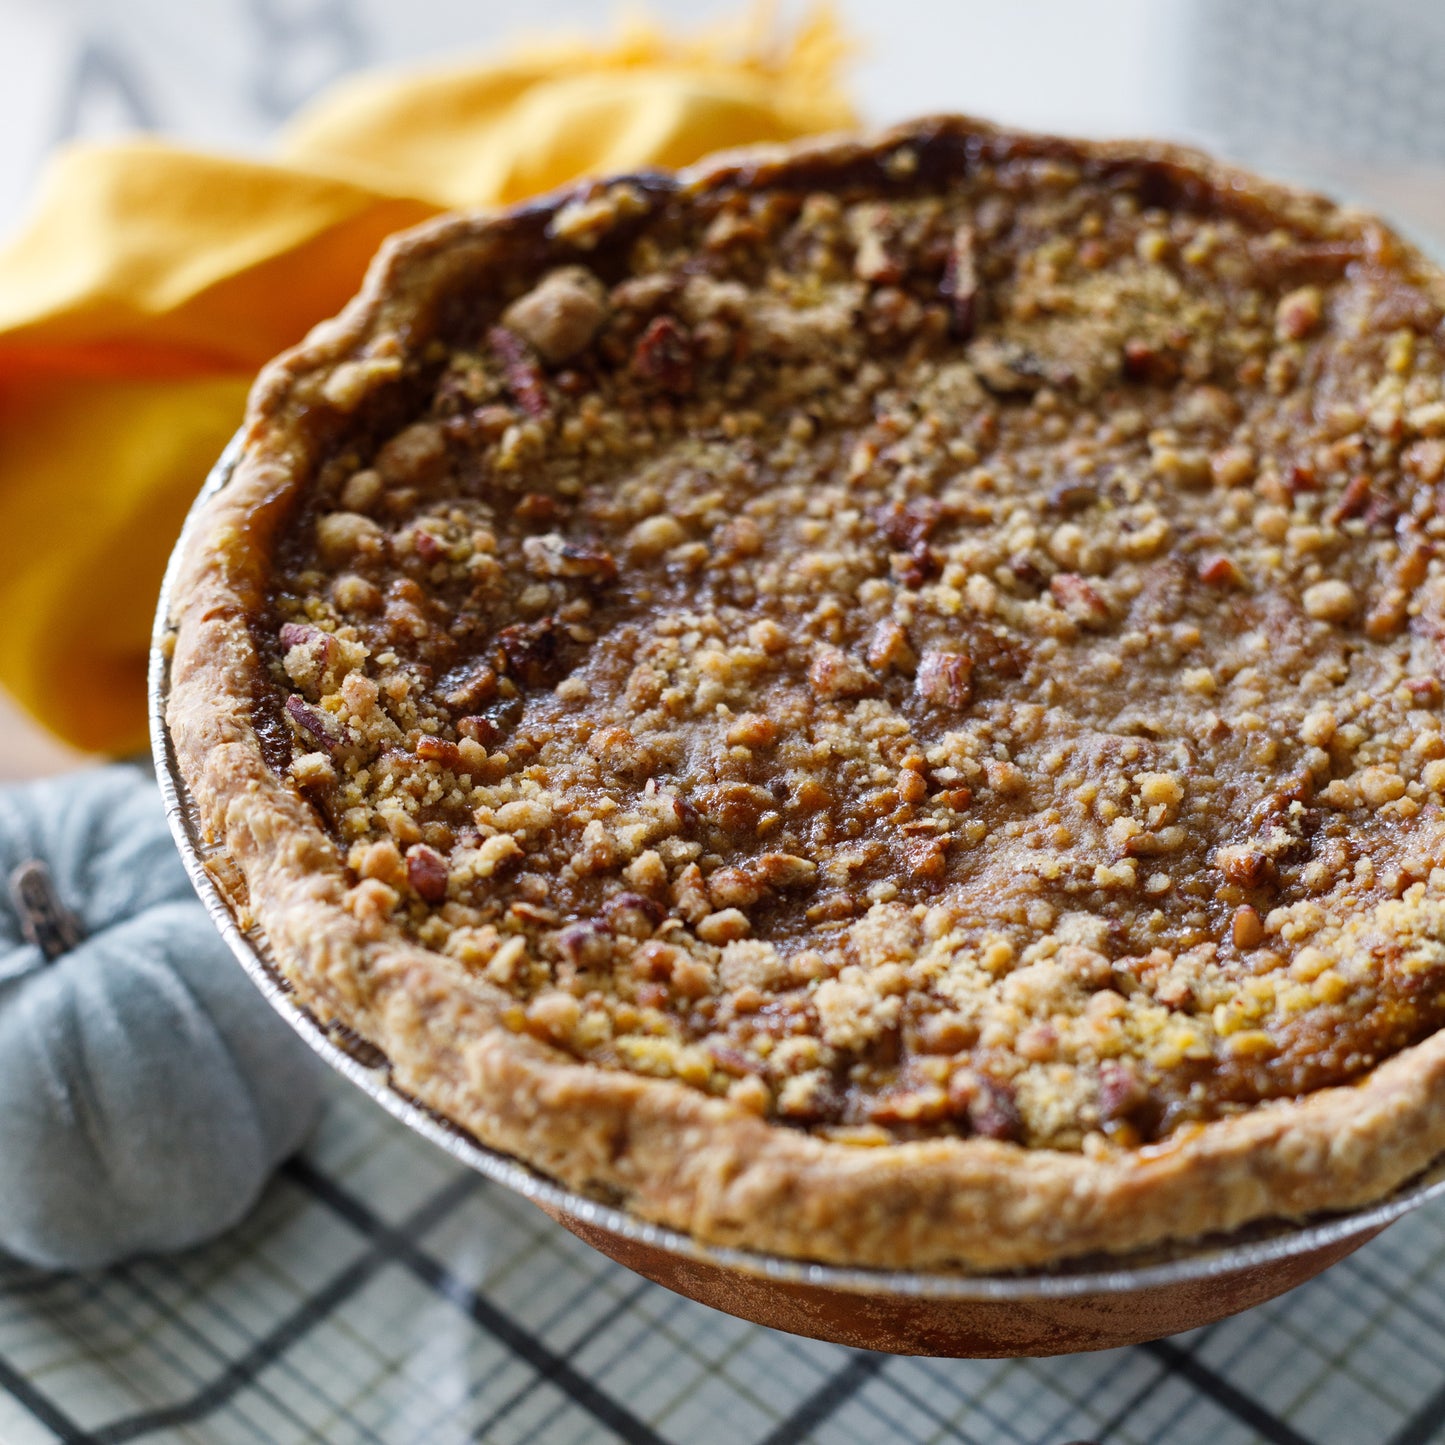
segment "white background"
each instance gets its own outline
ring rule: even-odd
[[[863,45],[854,67],[855,91],[867,118],[883,122],[934,110],[964,110],[1030,126],[1100,133],[1179,133],[1186,125],[1178,103],[1183,62],[1177,37],[1187,0],[842,0],[837,12]],[[297,94],[348,57],[331,0],[0,0],[0,136],[0,229],[17,222],[40,163],[71,111],[77,55],[87,37],[99,37],[139,83],[161,128],[195,144],[261,150],[271,119],[255,101],[257,68],[266,64],[264,33],[306,36],[279,87]],[[490,51],[509,38],[563,27],[604,35],[620,7],[605,0],[534,0],[524,4],[462,0],[349,0],[366,61],[453,60]],[[738,12],[732,0],[657,0],[650,12],[683,26]],[[92,135],[121,128],[127,107],[101,85],[86,107],[81,130]]]

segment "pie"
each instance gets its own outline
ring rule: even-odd
[[[447,217],[392,239],[348,310],[268,367],[255,387],[235,474],[188,528],[175,598],[170,728],[181,772],[230,866],[235,904],[259,923],[304,1005],[383,1050],[396,1086],[491,1145],[573,1188],[711,1242],[858,1266],[1008,1269],[1155,1245],[1380,1199],[1445,1152],[1445,568],[1436,556],[1445,461],[1441,274],[1377,220],[1165,145],[1079,143],[938,117],[873,137],[735,153],[686,172],[604,179],[508,212]]]

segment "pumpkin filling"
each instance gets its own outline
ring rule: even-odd
[[[943,186],[901,146],[886,195],[757,188],[661,205],[617,244],[462,301],[429,352],[405,361],[412,399],[383,425],[360,401],[404,364],[381,348],[330,373],[327,401],[354,414],[289,523],[256,639],[276,689],[259,708],[274,754],[338,839],[351,873],[348,908],[392,923],[513,997],[505,1022],[599,1066],[670,1078],[795,1127],[860,1142],[976,1133],[1059,1150],[1159,1140],[1184,1125],[1353,1079],[1445,1023],[1445,743],[1440,726],[1445,580],[1434,557],[1445,442],[1437,306],[1403,275],[1384,232],[1355,219],[1329,237],[1165,186],[1147,164],[1086,167],[1001,150]],[[626,184],[559,214],[553,233],[568,240],[638,202]]]

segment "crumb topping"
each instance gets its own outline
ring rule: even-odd
[[[257,638],[276,690],[257,704],[273,753],[345,849],[353,913],[391,922],[512,1000],[505,1023],[599,1066],[667,1077],[780,1122],[861,1144],[970,1133],[1057,1149],[1138,1145],[1196,1122],[1351,1079],[1445,1023],[1445,740],[1441,733],[1445,573],[1436,557],[1445,448],[1439,308],[1374,222],[1331,211],[1289,221],[1161,184],[1146,164],[1088,168],[1036,153],[984,158],[942,182],[904,145],[881,180],[828,192],[762,186],[655,204],[633,184],[604,188],[553,217],[550,260],[453,302],[428,343],[383,335],[316,386],[341,431],[291,522]]]

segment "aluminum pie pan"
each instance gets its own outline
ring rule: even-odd
[[[232,952],[268,1001],[314,1052],[407,1127],[490,1180],[508,1188],[571,1225],[580,1225],[589,1239],[602,1235],[678,1262],[814,1290],[901,1299],[990,1303],[1074,1301],[1202,1285],[1316,1255],[1336,1257],[1406,1214],[1445,1195],[1445,1161],[1365,1209],[1297,1222],[1263,1222],[1215,1239],[1170,1246],[1135,1257],[1092,1259],[1043,1270],[991,1275],[952,1271],[900,1271],[830,1265],[707,1243],[566,1188],[513,1157],[493,1149],[394,1086],[384,1053],[345,1029],[324,1025],[303,1006],[276,964],[261,928],[239,918],[207,866],[225,851],[205,841],[192,795],[180,774],[166,721],[174,631],[169,612],[179,560],[203,505],[228,483],[239,461],[243,439],[239,432],[222,453],[193,504],[167,569],[158,600],[149,656],[148,705],[154,763],[168,822],[192,885]]]

